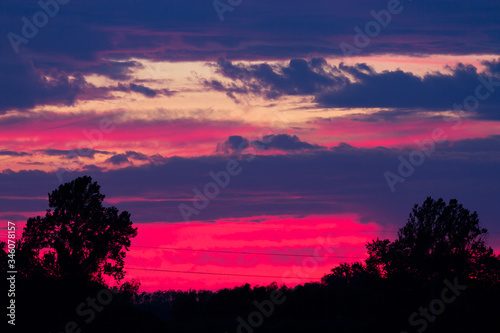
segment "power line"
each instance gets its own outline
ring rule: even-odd
[[[258,255],[279,256],[302,257],[310,257],[333,258],[364,258],[366,257],[354,256],[338,256],[332,255],[326,256],[314,255],[296,254],[274,253],[251,252],[241,251],[216,250],[192,249],[181,248],[169,247],[163,247],[141,246],[135,245],[130,248],[146,248],[167,250],[178,251],[202,252],[222,253],[229,254],[235,254]]]
[[[238,274],[230,273],[226,273],[204,272],[195,272],[191,271],[173,270],[158,269],[142,268],[126,268],[126,270],[131,270],[154,271],[162,272],[179,273],[194,274],[209,275],[230,276],[249,277],[271,278],[284,279],[286,278],[282,276],[260,275]],[[300,277],[289,277],[289,279],[299,279],[308,280],[317,279],[321,279],[321,277],[312,277],[308,278]]]

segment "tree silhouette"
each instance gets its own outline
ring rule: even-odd
[[[479,220],[476,212],[471,213],[454,199],[450,200],[448,205],[441,199],[435,200],[428,197],[421,206],[415,205],[406,225],[399,230],[397,239],[393,242],[378,239],[367,244],[369,258],[365,261],[369,267],[383,276],[394,276],[407,275],[413,278],[422,279],[459,274],[470,278],[481,279],[498,280],[499,275],[498,266],[499,258],[495,257],[492,247],[486,247],[484,242],[487,230],[479,227]]]
[[[346,284],[365,282],[374,276],[368,271],[366,266],[359,262],[356,262],[352,264],[346,263],[342,263],[337,267],[333,268],[331,274],[326,275],[321,279],[322,283],[331,284],[339,283]]]
[[[140,282],[133,280],[114,290],[112,302],[96,312],[96,319],[87,324],[84,317],[75,317],[75,311],[82,303],[99,294],[105,286],[99,280],[61,279],[44,278],[48,274],[66,274],[68,265],[61,265],[61,258],[55,248],[65,246],[62,255],[71,256],[70,245],[77,241],[70,236],[77,234],[81,238],[80,243],[88,247],[75,249],[75,259],[84,267],[97,267],[89,265],[90,253],[101,240],[97,235],[115,232],[122,237],[106,236],[106,244],[114,244],[120,250],[136,232],[129,223],[117,223],[119,216],[115,207],[112,214],[100,205],[104,196],[99,194],[99,187],[87,176],[62,186],[49,197],[55,210],[42,219],[32,219],[20,244],[22,251],[16,250],[16,263],[30,261],[18,270],[29,273],[16,281],[17,327],[22,332],[68,332],[68,320],[75,320],[79,327],[72,332],[121,332],[125,333],[192,332],[260,332],[264,333],[297,332],[424,332],[456,333],[461,332],[498,332],[500,257],[495,257],[490,249],[483,244],[486,230],[479,227],[476,213],[471,213],[452,199],[449,204],[429,198],[420,206],[415,205],[407,224],[399,231],[398,237],[394,242],[378,239],[367,244],[369,258],[364,262],[342,263],[322,278],[322,283],[306,283],[293,288],[274,283],[266,287],[245,285],[216,291],[192,290],[169,290],[138,294]],[[465,291],[454,290],[445,281],[453,283],[455,275],[467,274],[458,280],[458,284],[468,286]],[[98,270],[84,269],[94,277],[102,270],[104,261],[111,257],[105,255],[100,257]],[[282,295],[283,303],[272,305],[272,293],[278,289]],[[0,242],[0,263],[7,259],[5,243]],[[2,285],[8,291],[8,281],[4,277]],[[443,308],[439,310],[440,297]],[[430,319],[423,324],[423,318]]]
[[[53,277],[76,277],[103,282],[103,274],[110,275],[118,281],[124,278],[124,259],[130,245],[130,238],[137,236],[137,228],[133,228],[129,213],[125,211],[119,213],[116,207],[103,207],[102,203],[105,197],[100,191],[100,187],[96,182],[92,183],[91,177],[83,176],[60,186],[49,195],[49,206],[52,210],[48,209],[44,217],[29,218],[21,240],[21,250],[33,253],[36,261],[41,265],[47,274]]]

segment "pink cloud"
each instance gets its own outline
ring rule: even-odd
[[[355,120],[349,117],[332,119],[328,121],[324,120],[319,120],[314,123],[315,129],[298,135],[306,141],[311,141],[315,137],[315,143],[331,147],[337,146],[341,141],[357,147],[370,148],[381,146],[391,148],[398,148],[411,147],[415,146],[415,140],[421,141],[431,138],[433,130],[441,128],[446,136],[447,140],[454,141],[471,138],[484,138],[490,135],[494,135],[500,133],[500,123],[493,121],[486,121],[462,119],[460,126],[455,126],[457,122],[447,122],[443,120],[411,120],[394,123],[395,122],[376,122]]]

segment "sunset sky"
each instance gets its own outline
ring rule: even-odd
[[[0,202],[1,238],[6,236],[7,221],[15,221],[21,228],[29,217],[43,215],[48,206],[47,195],[62,183],[87,174],[100,184],[108,204],[130,212],[138,232],[126,260],[127,279],[139,278],[143,292],[161,289],[216,289],[244,284],[299,283],[318,280],[338,263],[364,260],[366,254],[365,244],[376,237],[394,239],[398,228],[404,225],[414,204],[420,204],[428,197],[458,200],[465,208],[478,212],[481,223],[491,232],[487,243],[499,252],[500,246],[500,1],[433,0],[347,1],[151,0],[145,1],[3,0],[0,15]]]

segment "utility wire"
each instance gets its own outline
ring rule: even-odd
[[[217,250],[192,249],[183,248],[167,247],[160,247],[144,246],[134,245],[130,248],[144,248],[157,249],[177,251],[203,252],[233,254],[257,255],[278,256],[303,257],[310,257],[333,258],[364,258],[366,257],[354,256],[340,256],[330,255],[322,256],[299,254],[272,253],[252,252],[239,251]]]
[[[286,279],[282,276],[260,275],[237,274],[231,273],[226,273],[204,272],[195,272],[191,271],[173,270],[158,269],[142,268],[128,268],[127,266],[126,270],[133,270],[152,271],[165,272],[176,273],[197,274],[208,275],[231,276],[248,277],[252,277],[269,278]],[[317,279],[321,279],[321,277],[312,277],[308,278],[300,277],[289,277],[289,279],[302,279],[306,280]]]

